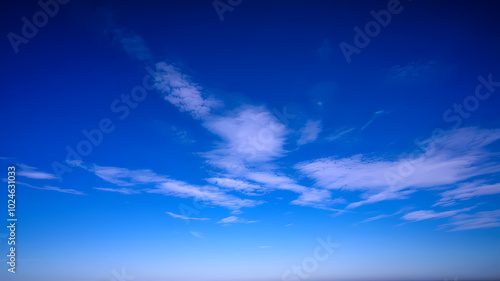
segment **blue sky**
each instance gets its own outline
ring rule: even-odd
[[[423,279],[436,280],[499,279],[500,249],[500,117],[498,113],[500,87],[498,6],[493,2],[367,1],[363,2],[239,1],[86,1],[40,1],[9,2],[2,14],[2,84],[0,160],[7,176],[7,167],[15,164],[17,177],[17,273],[0,272],[6,280],[363,280]],[[2,262],[6,263],[8,230],[0,231]]]

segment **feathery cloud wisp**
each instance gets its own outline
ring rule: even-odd
[[[139,191],[129,188],[110,188],[94,187],[93,189],[99,190],[102,191],[114,192],[118,193],[127,194],[138,194],[139,192]]]
[[[324,158],[297,164],[295,167],[316,181],[316,185],[324,188],[350,191],[361,190],[367,191],[362,195],[363,201],[352,203],[347,207],[352,208],[367,204],[393,199],[405,199],[419,188],[429,188],[439,186],[448,186],[481,175],[491,174],[500,171],[500,166],[491,160],[493,154],[484,148],[489,144],[500,139],[500,130],[483,130],[475,128],[464,128],[449,131],[437,139],[424,141],[424,151],[409,158],[403,154],[395,160],[374,159],[360,155],[344,158]],[[491,192],[496,188],[487,189]]]
[[[500,226],[500,209],[497,210],[478,212],[474,214],[460,214],[452,218],[450,223],[442,225],[441,224],[441,228],[452,227],[451,231],[471,230],[476,229],[484,229],[489,228],[496,227]]]
[[[475,207],[468,207],[470,208],[466,208],[448,211],[440,212],[436,212],[432,210],[425,210],[415,211],[407,214],[402,217],[402,219],[412,221],[418,221],[430,219],[434,219],[450,217],[454,216],[459,213],[469,211]]]
[[[155,88],[161,92],[166,100],[176,107],[182,112],[188,112],[194,119],[202,119],[208,117],[214,107],[220,106],[221,102],[209,96],[204,98],[204,96],[202,87],[195,83],[186,75],[173,65],[165,62],[156,63],[155,82]]]
[[[194,185],[181,181],[172,179],[166,176],[157,174],[149,169],[135,170],[130,170],[125,168],[115,167],[106,167],[95,165],[86,169],[102,179],[108,182],[121,186],[130,186],[147,185],[151,186],[144,190],[149,193],[155,193],[182,198],[191,198],[211,204],[228,208],[232,210],[236,210],[243,207],[253,207],[264,202],[247,199],[242,199],[227,193],[217,187],[211,186],[202,186]]]
[[[231,217],[227,217],[222,219],[217,223],[223,224],[238,223],[255,223],[258,221],[253,221],[241,218],[234,216],[229,216]]]
[[[434,206],[442,205],[440,206],[447,206],[455,204],[455,200],[467,200],[475,197],[487,195],[498,194],[500,193],[500,183],[492,184],[486,184],[482,181],[472,181],[474,182],[464,183],[460,184],[457,188],[446,191],[440,194],[444,198],[441,198]]]
[[[54,175],[49,173],[38,171],[37,172],[37,168],[29,166],[22,164],[18,165],[21,170],[22,171],[17,172],[17,175],[28,178],[33,179],[55,179],[58,178]]]
[[[171,216],[171,217],[186,220],[202,220],[202,221],[206,220],[210,220],[210,218],[200,217],[190,217],[173,213],[171,212],[167,212],[165,213]]]
[[[318,135],[321,131],[321,121],[318,121],[308,120],[304,127],[300,130],[301,135],[297,142],[298,145],[303,145],[308,143],[313,142],[317,139]]]
[[[45,185],[42,187],[34,186],[26,183],[20,182],[18,180],[17,184],[19,185],[23,185],[32,188],[43,190],[56,191],[58,192],[71,194],[78,195],[86,195],[86,194],[77,190],[73,189],[56,187],[52,186]]]

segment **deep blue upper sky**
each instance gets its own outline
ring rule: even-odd
[[[6,175],[8,165],[17,165],[18,273],[0,272],[8,280],[133,280],[237,280],[286,280],[420,279],[448,280],[499,278],[500,242],[500,141],[500,68],[499,5],[492,1],[248,1],[72,1],[52,7],[44,25],[28,26],[44,20],[44,11],[37,1],[7,1],[1,12],[2,83],[0,159]],[[0,260],[7,261],[6,229],[0,231]]]

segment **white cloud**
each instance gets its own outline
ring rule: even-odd
[[[292,191],[298,193],[306,192],[308,188],[298,184],[292,179],[288,177],[275,174],[271,172],[250,172],[246,174],[245,173],[245,177],[250,180],[260,183],[269,188],[281,190],[287,190]]]
[[[43,190],[56,191],[58,192],[71,194],[78,195],[87,195],[84,193],[73,189],[56,187],[52,186],[48,186],[46,185],[42,187],[35,186],[25,183],[21,182],[17,182],[18,185],[23,185],[32,188]]]
[[[298,145],[303,145],[307,143],[313,142],[317,139],[318,135],[321,131],[321,121],[316,121],[308,120],[305,125],[300,131],[301,136],[297,142]]]
[[[370,217],[360,222],[360,223],[364,223],[373,221],[386,218],[392,216],[387,214],[381,214],[383,215],[379,215],[372,217]]]
[[[113,167],[106,167],[95,165],[90,170],[95,173],[95,175],[108,182],[115,184],[119,186],[133,186],[139,184],[157,183],[162,182],[167,180],[167,178],[163,176],[158,175],[150,170],[146,169],[138,170],[130,170],[125,168]]]
[[[453,205],[455,202],[455,200],[466,200],[475,197],[487,195],[498,194],[500,193],[500,183],[492,184],[486,184],[482,181],[472,181],[474,182],[464,183],[460,184],[459,187],[441,193],[442,198],[435,204],[435,206],[439,205],[444,206]]]
[[[416,190],[403,190],[399,191],[392,188],[387,188],[389,189],[371,195],[370,196],[368,192],[362,195],[366,199],[356,202],[351,203],[346,207],[349,209],[356,208],[363,205],[375,203],[387,200],[395,200],[408,199],[410,194],[416,192]]]
[[[299,184],[293,179],[287,176],[281,175],[271,172],[250,172],[243,175],[247,179],[256,182],[262,185],[265,190],[285,190],[294,192],[300,194],[300,195],[297,199],[292,201],[291,204],[331,210],[338,210],[330,208],[331,205],[341,203],[345,203],[345,200],[341,198],[331,199],[331,192],[325,189],[311,188]]]
[[[22,164],[18,164],[19,168],[21,168],[21,171],[17,172],[16,174],[20,176],[32,179],[55,179],[58,178],[54,175],[49,173],[37,171],[37,168],[29,166]]]
[[[424,140],[424,151],[415,154],[410,157],[402,155],[393,160],[378,159],[360,155],[344,158],[324,158],[298,164],[295,166],[309,177],[315,180],[317,186],[332,189],[353,191],[360,190],[365,192],[362,196],[363,200],[350,204],[349,209],[366,204],[392,199],[401,199],[406,198],[418,188],[430,188],[438,186],[446,186],[466,180],[476,176],[490,174],[500,171],[500,166],[491,160],[493,154],[484,147],[500,138],[500,130],[482,130],[475,128],[463,128],[446,132],[442,136],[434,140]]]
[[[220,105],[220,101],[216,100],[211,97],[204,97],[202,93],[203,89],[195,83],[190,81],[190,78],[173,65],[165,62],[156,63],[155,82],[155,86],[164,96],[165,100],[166,100],[175,106],[182,112],[187,112],[197,119],[202,119],[208,117],[212,109]]]
[[[411,209],[410,207],[406,207],[394,213],[390,214],[383,214],[372,217],[370,217],[360,222],[360,223],[364,223],[373,221],[386,218],[392,217],[396,215],[398,215]]]
[[[468,207],[470,208],[466,208],[448,211],[440,212],[436,212],[432,210],[421,210],[412,212],[407,214],[402,217],[402,219],[412,221],[418,221],[430,219],[435,219],[442,218],[451,217],[463,212],[469,211],[475,207]]]
[[[154,188],[147,192],[156,193],[183,198],[193,198],[199,201],[205,201],[206,203],[224,207],[234,210],[246,207],[253,207],[264,202],[248,199],[242,199],[226,193],[215,187],[207,186],[196,186],[180,181],[174,180],[170,180],[165,182],[160,183]]]
[[[205,126],[208,130],[217,135],[222,139],[217,148],[205,154],[210,163],[224,169],[230,167],[232,172],[237,169],[244,170],[246,164],[259,163],[266,162],[281,156],[284,154],[285,137],[288,132],[284,125],[279,122],[279,120],[263,107],[249,106],[244,106],[231,112],[226,116],[219,116],[211,118],[204,123]],[[244,167],[233,167],[241,164]]]
[[[222,219],[217,223],[223,224],[238,223],[255,223],[258,221],[252,221],[241,218],[234,216],[229,216],[231,217],[227,217]]]
[[[105,181],[121,186],[152,185],[154,186],[147,189],[147,193],[155,193],[183,198],[193,198],[200,201],[206,201],[206,203],[224,207],[234,210],[244,207],[252,207],[264,202],[258,201],[247,199],[241,199],[235,196],[228,194],[216,187],[212,186],[202,186],[192,185],[183,181],[175,180],[163,175],[159,175],[148,169],[134,170],[130,170],[125,168],[113,167],[106,167],[94,165],[89,170]]]
[[[242,207],[250,207],[263,203],[259,201],[238,198],[225,193],[228,189],[238,191],[248,195],[257,195],[271,189],[288,190],[301,193],[301,197],[293,204],[306,205],[321,204],[318,200],[319,193],[325,194],[329,191],[313,190],[306,194],[302,194],[309,189],[299,185],[289,178],[277,176],[272,173],[249,172],[259,166],[262,170],[262,165],[267,165],[271,161],[285,154],[284,146],[289,130],[272,114],[265,107],[245,105],[220,115],[213,114],[213,109],[219,106],[220,102],[211,97],[204,95],[202,87],[195,83],[172,64],[165,62],[156,64],[155,80],[157,89],[162,92],[166,99],[180,110],[191,114],[194,118],[203,120],[203,126],[216,135],[220,137],[215,149],[202,154],[206,158],[208,163],[227,172],[226,176],[215,178],[210,178],[206,181],[225,189],[223,190],[209,186],[195,186],[182,182],[164,178],[154,182],[157,187],[148,191],[181,197],[193,197],[198,200],[208,200],[214,204],[236,210]],[[118,177],[108,176],[106,172],[113,174],[120,171],[107,171],[102,169],[95,174],[106,180],[122,186],[132,185],[143,183],[136,174],[124,174],[130,178],[124,180],[122,175]],[[314,141],[321,130],[321,121],[308,121],[302,132],[301,138],[297,143],[302,144]],[[152,178],[156,177],[147,170],[142,170],[137,174]],[[251,183],[246,180],[250,180],[258,184]]]
[[[18,172],[17,175],[25,177],[32,179],[56,179],[55,175],[43,172],[37,171],[20,171],[22,172]]]
[[[247,195],[262,195],[262,193],[255,193],[257,192],[261,192],[263,189],[263,187],[259,185],[248,183],[248,182],[236,179],[227,178],[223,177],[224,178],[209,178],[205,180],[217,186],[241,192]]]
[[[440,226],[443,228],[452,227],[451,231],[470,230],[475,229],[483,229],[496,227],[500,227],[500,208],[499,210],[478,212],[474,214],[460,214],[452,218],[450,223]]]
[[[125,194],[135,194],[139,193],[139,191],[129,188],[107,188],[95,187],[93,188],[97,190],[104,191],[115,192]]]
[[[321,208],[328,209],[327,205],[331,205],[332,202],[331,197],[331,191],[324,189],[308,189],[301,194],[297,199],[290,203],[293,204],[303,206],[309,206],[317,208]]]
[[[284,147],[289,130],[264,107],[246,105],[228,112],[224,115],[214,115],[214,109],[220,106],[221,102],[207,95],[206,91],[178,68],[167,62],[156,63],[154,76],[156,89],[160,91],[166,100],[183,112],[189,113],[193,118],[202,120],[205,127],[221,139],[216,148],[203,154],[208,163],[226,171],[228,175],[218,178],[211,178],[206,180],[219,187],[194,185],[156,174],[149,170],[139,170],[133,171],[121,168],[96,166],[93,170],[102,179],[120,186],[133,186],[141,184],[150,184],[154,186],[148,192],[206,201],[214,205],[226,207],[235,211],[243,207],[252,207],[262,203],[261,201],[242,199],[226,193],[228,190],[236,190],[248,195],[274,189],[293,191],[300,194],[293,204],[323,208],[337,202],[331,199],[330,189],[364,191],[361,201],[349,204],[348,208],[390,199],[399,199],[406,198],[418,188],[425,188],[450,185],[477,176],[499,171],[500,167],[488,164],[485,160],[490,156],[482,147],[498,138],[498,130],[461,131],[457,129],[454,137],[460,139],[458,143],[448,136],[439,142],[429,143],[424,152],[408,163],[403,155],[396,160],[374,159],[361,155],[344,158],[325,158],[298,164],[297,168],[316,181],[316,186],[311,188],[300,185],[294,180],[271,171],[269,162],[286,154]],[[141,60],[149,60],[152,56],[143,39],[132,32],[121,29],[115,29],[110,32],[129,54]],[[296,143],[300,145],[315,141],[321,131],[321,122],[309,120],[301,132],[301,137]],[[360,129],[364,131],[374,120],[387,112],[381,110],[374,113],[370,120]],[[332,141],[353,130],[349,128],[330,137]],[[414,169],[407,175],[401,176],[405,168]],[[471,139],[471,133],[479,133],[478,139]],[[412,70],[419,72],[420,66]],[[406,70],[413,68],[406,66]],[[476,141],[482,139],[483,143]],[[395,175],[396,180],[390,176]]]
[[[177,214],[171,212],[167,212],[165,213],[175,218],[186,220],[210,220],[210,218],[200,217],[201,218],[195,217],[190,217]]]

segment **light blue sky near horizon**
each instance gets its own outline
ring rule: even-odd
[[[388,1],[331,3],[324,1],[286,3],[245,0],[221,20],[210,1],[92,2],[76,0],[61,6],[59,11],[16,55],[6,37],[1,46],[4,66],[0,123],[5,130],[0,145],[1,166],[17,165],[18,273],[0,272],[8,280],[111,280],[124,270],[136,280],[286,280],[498,279],[500,254],[499,99],[496,81],[500,81],[497,5],[492,2],[433,3],[422,1],[401,1],[402,13],[392,15],[390,23],[348,62],[338,45],[343,41],[354,46],[355,26],[363,27],[373,19],[369,11],[387,9]],[[34,0],[10,5],[9,14],[2,18],[2,33],[20,33],[23,18],[41,9]],[[67,161],[67,146],[78,152],[78,145],[88,140],[81,130],[95,131],[103,120],[110,120],[114,129],[76,161]],[[319,239],[340,245],[324,261],[314,258]],[[144,100],[127,103],[120,96],[144,87],[144,81],[153,83]],[[304,274],[285,274],[296,266],[305,268],[312,257],[318,267]],[[7,230],[0,231],[0,260],[5,264]],[[477,100],[477,108],[458,113],[456,104],[469,108]],[[54,170],[54,163],[67,167],[70,171]],[[488,88],[482,79],[495,81]]]

